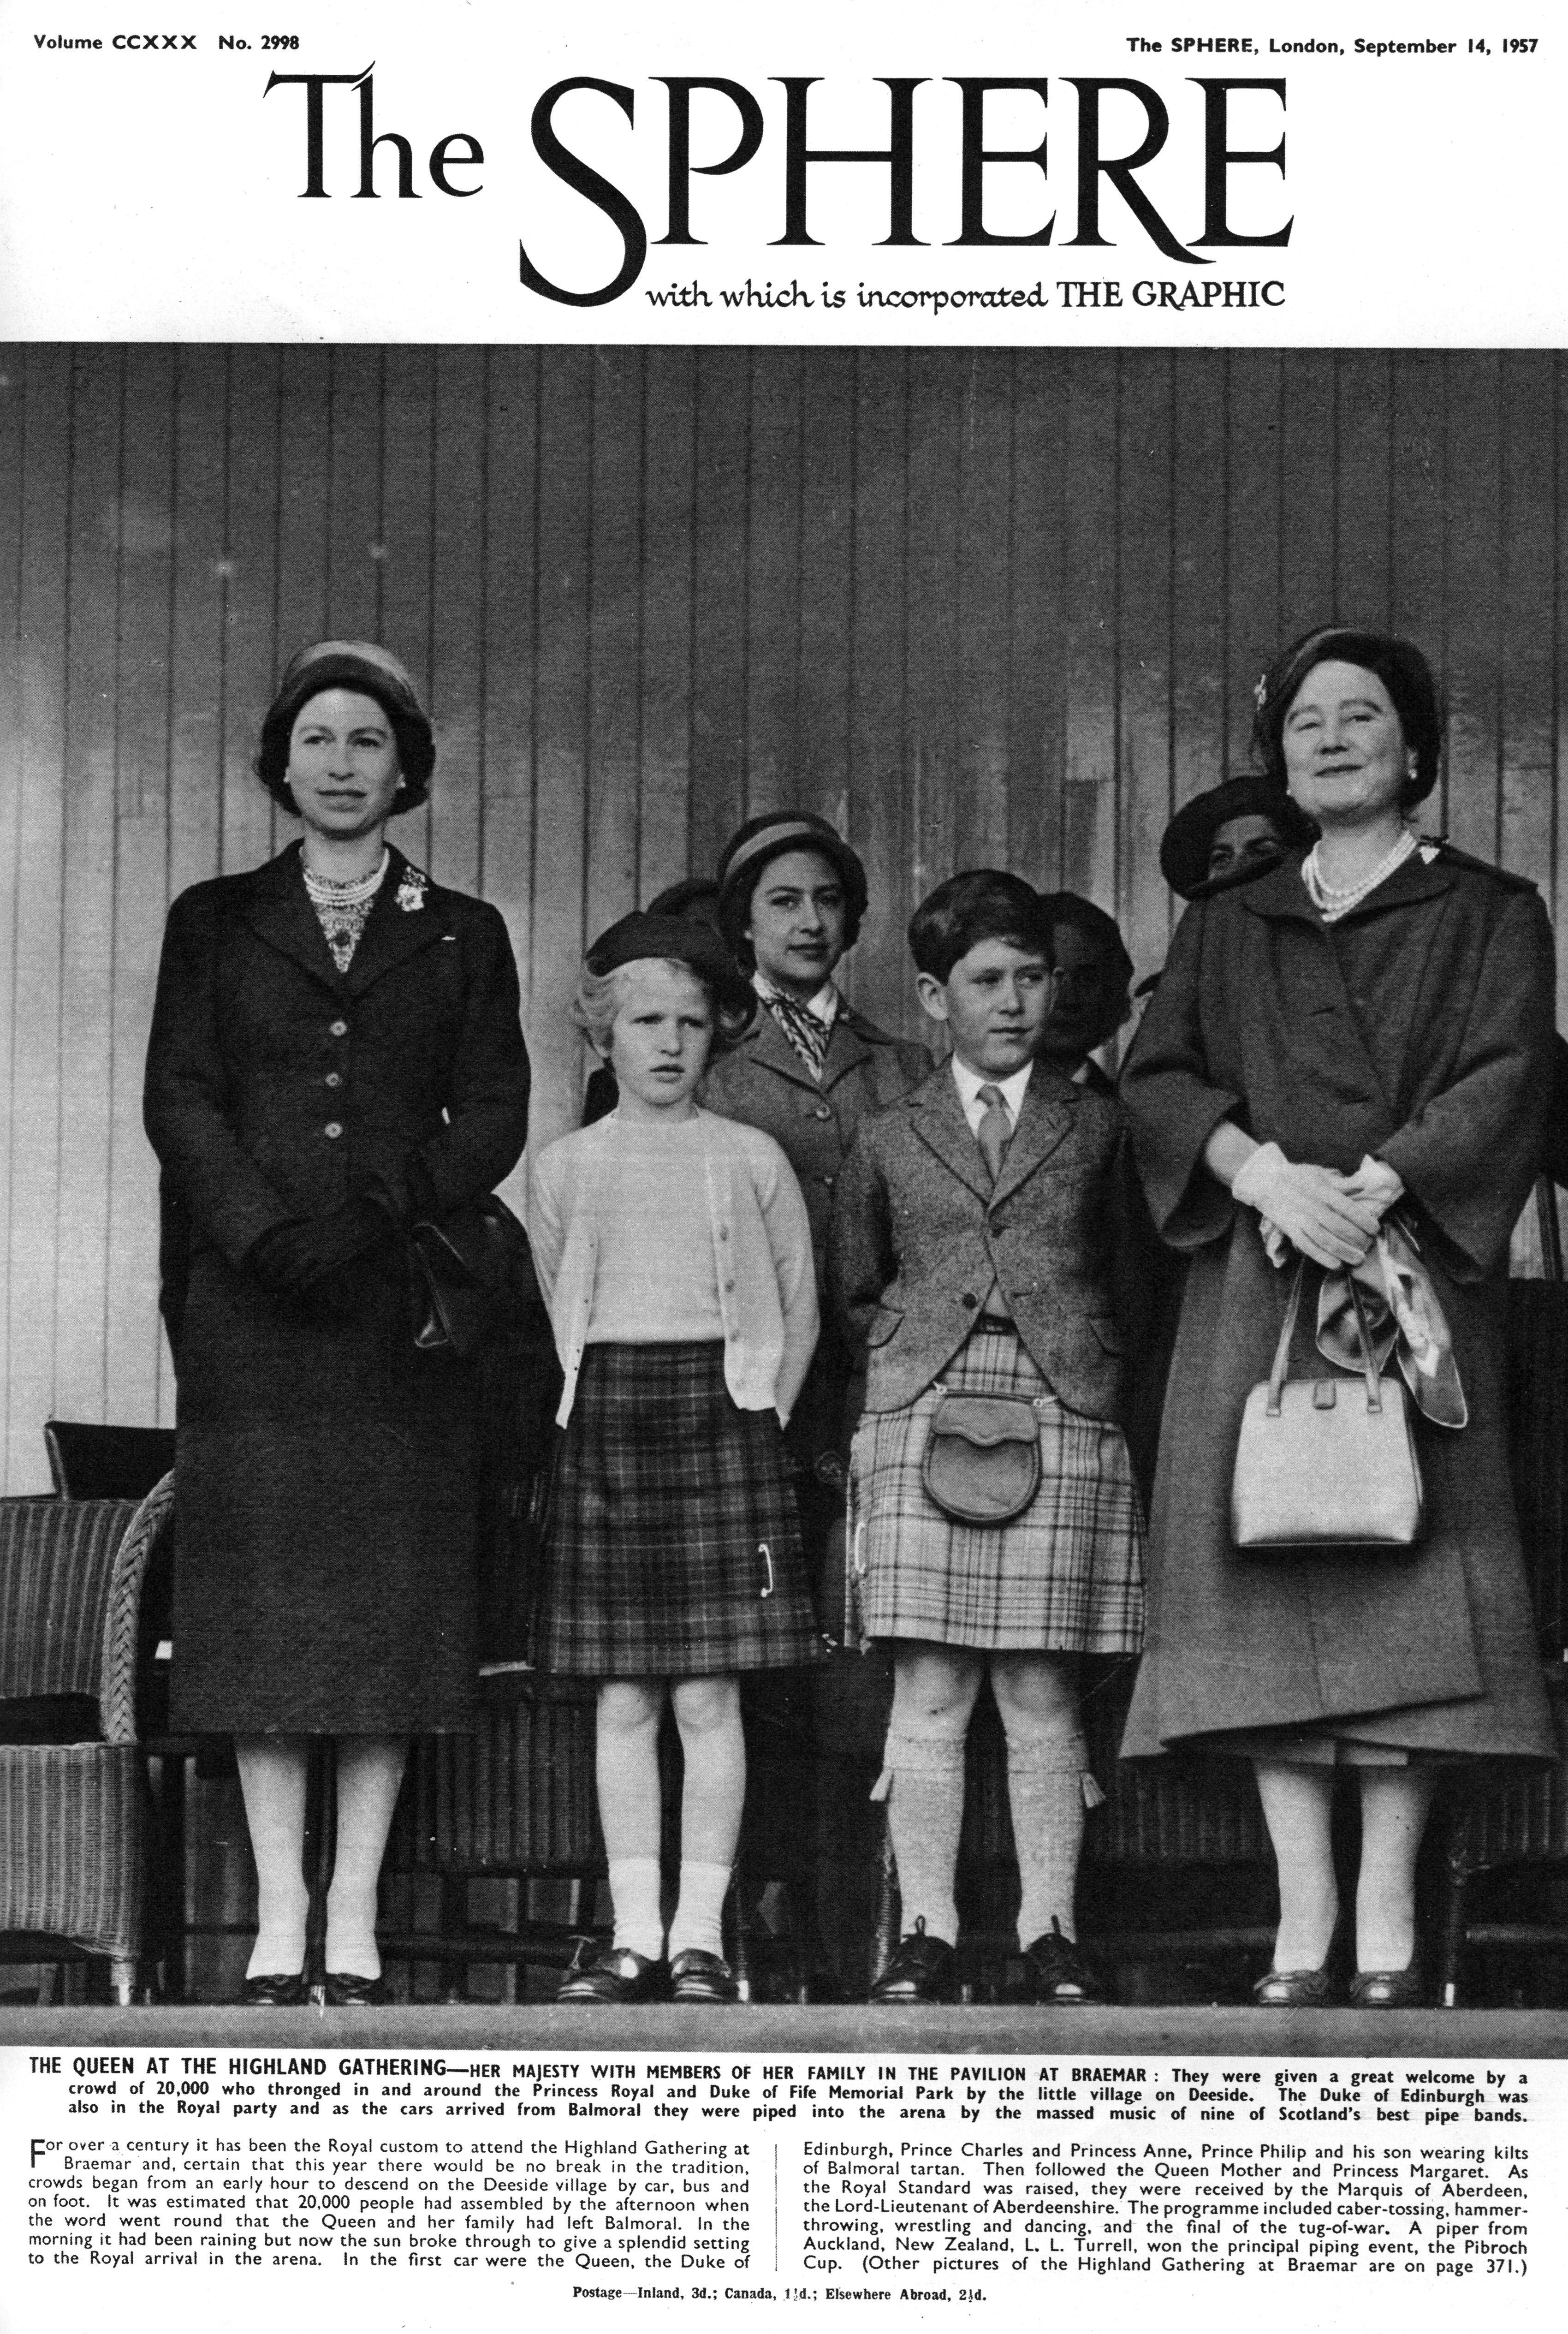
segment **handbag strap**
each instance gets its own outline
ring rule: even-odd
[[[1304,1258],[1298,1261],[1268,1381],[1266,1414],[1273,1417],[1280,1415],[1284,1386],[1287,1377],[1290,1349],[1299,1313],[1305,1267]],[[1357,1328],[1370,1413],[1381,1413],[1380,1383],[1361,1291],[1353,1273],[1346,1274]]]

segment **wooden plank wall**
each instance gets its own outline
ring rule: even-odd
[[[40,1486],[46,1414],[152,1423],[173,1413],[155,1310],[154,1169],[139,1125],[140,1063],[164,908],[185,883],[254,863],[289,836],[249,772],[261,713],[288,651],[322,632],[380,636],[409,661],[431,703],[442,746],[433,800],[399,839],[442,879],[486,892],[506,912],[523,966],[543,1139],[572,1123],[582,1064],[563,1009],[583,936],[716,853],[735,824],[760,807],[802,803],[833,817],[870,863],[874,906],[849,985],[879,1018],[914,1028],[900,931],[915,898],[957,865],[996,860],[1115,908],[1142,971],[1160,961],[1171,918],[1155,854],[1172,805],[1244,761],[1255,675],[1284,636],[1332,615],[1394,622],[1439,664],[1453,709],[1442,816],[1465,846],[1536,873],[1554,905],[1568,873],[1556,791],[1568,707],[1558,678],[1568,515],[1559,487],[1565,372],[1550,354],[29,347],[0,351],[0,825],[7,860],[0,951],[0,1313],[7,1488]]]

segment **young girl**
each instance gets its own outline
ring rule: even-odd
[[[818,1316],[807,1210],[792,1169],[769,1135],[697,1109],[693,1096],[713,1048],[744,1031],[756,1001],[716,934],[694,923],[639,912],[615,924],[589,950],[575,1009],[579,1024],[618,1077],[614,1114],[549,1145],[533,1171],[534,1250],[565,1378],[558,1421],[566,1427],[547,1539],[541,1660],[553,1672],[599,1677],[596,1779],[615,1918],[611,1949],[582,1952],[560,1989],[560,2001],[628,2001],[652,1998],[663,1978],[658,1728],[668,1693],[684,1751],[679,1892],[668,1942],[669,1991],[676,2001],[734,2001],[738,1988],[722,1953],[720,1920],[740,1825],[746,1775],[737,1677],[742,1671],[800,1664],[819,1650],[780,1437],[817,1340]]]

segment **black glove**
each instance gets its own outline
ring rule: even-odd
[[[309,1220],[294,1219],[270,1229],[255,1242],[245,1257],[245,1264],[258,1280],[277,1294],[299,1297],[349,1265],[390,1241],[397,1229],[394,1218],[372,1198],[359,1194],[325,1216]]]

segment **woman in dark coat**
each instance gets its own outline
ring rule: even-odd
[[[302,2000],[306,1895],[301,1870],[308,1737],[337,1737],[338,1830],[325,1940],[329,2001],[380,2000],[375,1886],[410,1734],[467,1726],[476,1670],[478,1461],[473,1369],[414,1347],[403,1235],[413,1220],[482,1198],[515,1165],[525,1140],[528,1079],[512,948],[494,908],[440,887],[383,841],[388,818],[424,800],[435,757],[430,727],[402,666],[376,644],[325,641],[293,658],[263,727],[258,775],[304,828],[303,839],[256,871],[197,885],[174,902],[166,936],[147,1067],[146,1124],[163,1169],[166,1267],[184,1259],[165,1293],[177,1368],[178,1514],[172,1722],[178,1731],[233,1732],[259,1879],[259,1931],[244,1998],[271,2003]]]
[[[1252,1757],[1279,1867],[1281,1917],[1274,1968],[1257,1992],[1268,2005],[1326,2001],[1338,1905],[1329,1839],[1335,1765],[1358,1767],[1363,1818],[1352,2000],[1375,2006],[1418,2000],[1412,1876],[1438,1760],[1550,1755],[1552,1746],[1505,1461],[1501,1346],[1508,1236],[1537,1167],[1553,1046],[1553,953],[1548,921],[1533,885],[1413,834],[1405,815],[1434,785],[1441,738],[1436,691],[1420,652],[1387,636],[1330,627],[1294,643],[1261,683],[1255,738],[1268,768],[1320,830],[1316,844],[1250,884],[1197,902],[1184,919],[1131,1053],[1121,1090],[1156,1225],[1191,1259],[1162,1428],[1152,1528],[1148,1637],[1123,1753],[1203,1747]],[[1365,1259],[1384,1214],[1400,1206],[1449,1327],[1469,1421],[1458,1432],[1416,1417],[1428,1524],[1409,1554],[1238,1552],[1230,1536],[1229,1493],[1243,1401],[1269,1369],[1297,1259],[1308,1260],[1294,1374],[1303,1369],[1322,1276]]]

